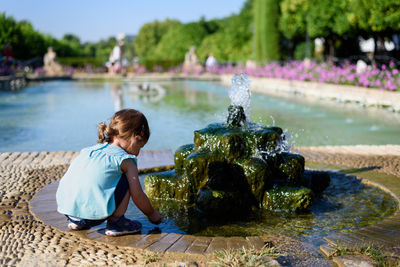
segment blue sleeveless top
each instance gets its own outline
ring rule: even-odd
[[[75,217],[86,219],[98,220],[107,218],[116,210],[115,203],[114,192],[119,180],[123,173],[119,166],[125,158],[132,158],[137,165],[136,157],[125,152],[122,148],[106,143],[101,143],[81,150],[79,155],[73,161],[65,174],[60,181],[57,191],[56,197],[58,208],[58,212]]]

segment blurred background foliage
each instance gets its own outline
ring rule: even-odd
[[[245,0],[240,12],[224,18],[208,20],[202,18],[198,21],[185,23],[172,19],[150,22],[143,25],[137,35],[125,39],[125,56],[131,63],[133,59],[150,69],[157,65],[166,69],[181,64],[186,53],[192,45],[197,48],[196,53],[200,61],[204,62],[209,54],[213,53],[219,62],[235,64],[252,60],[263,62],[313,57],[313,39],[322,38],[324,47],[322,58],[335,57],[347,57],[360,54],[359,38],[373,38],[375,42],[375,53],[389,54],[383,45],[385,40],[394,41],[397,48],[389,55],[399,58],[400,48],[394,36],[399,37],[400,25],[400,1],[394,0]],[[15,58],[25,60],[43,56],[49,46],[53,47],[61,63],[77,67],[87,65],[102,66],[108,59],[113,47],[118,43],[115,37],[95,42],[82,42],[79,37],[71,33],[66,34],[60,39],[39,32],[27,21],[17,21],[11,16],[0,12],[0,48],[8,43],[12,45]]]

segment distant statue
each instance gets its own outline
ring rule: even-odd
[[[257,64],[256,61],[252,60],[247,60],[245,64],[246,69],[253,69],[257,68]]]
[[[358,73],[362,73],[366,71],[367,69],[368,71],[368,66],[366,62],[360,59],[357,61],[356,68],[356,72]]]
[[[44,69],[45,71],[47,76],[58,76],[63,74],[62,69],[62,67],[59,63],[55,61],[56,57],[56,53],[54,52],[52,47],[49,47],[47,53],[45,54],[43,59],[44,63]]]
[[[108,72],[111,74],[120,73],[124,74],[125,70],[123,62],[124,60],[123,56],[124,52],[124,42],[120,41],[115,47],[114,45],[112,52],[110,53],[109,60],[106,64],[108,68]]]
[[[202,66],[198,63],[198,59],[195,53],[195,47],[193,46],[191,46],[189,50],[185,55],[185,60],[183,66],[183,72],[188,73],[192,73],[199,74],[202,70]]]
[[[210,53],[207,59],[205,64],[206,66],[207,71],[211,71],[215,70],[215,69],[218,65],[218,63],[216,59],[212,53]]]

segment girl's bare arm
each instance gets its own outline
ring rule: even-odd
[[[129,191],[133,201],[138,208],[146,215],[151,222],[157,224],[161,222],[161,217],[159,213],[153,208],[147,196],[143,191],[139,179],[138,174],[138,170],[136,165],[132,159],[125,159],[121,164],[121,169],[126,175],[129,185]]]

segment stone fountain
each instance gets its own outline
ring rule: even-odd
[[[260,125],[249,121],[250,93],[250,81],[246,74],[238,74],[233,77],[229,95],[231,99],[226,122],[222,123],[212,123],[205,128],[194,132],[194,143],[180,146],[174,154],[175,169],[169,171],[151,174],[145,178],[145,191],[149,198],[163,200],[177,200],[193,207],[202,214],[218,217],[241,216],[256,209],[265,209],[273,211],[302,212],[307,210],[313,202],[314,196],[322,192],[330,184],[330,176],[323,172],[305,171],[304,167],[305,163],[304,157],[299,154],[290,153],[286,134],[280,127]]]

